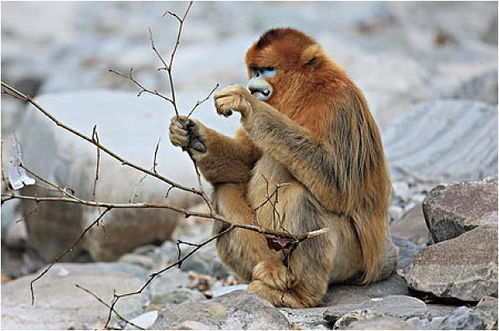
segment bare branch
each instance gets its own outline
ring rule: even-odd
[[[141,97],[142,93],[146,93],[157,96],[165,100],[171,104],[175,106],[174,107],[176,110],[176,105],[173,100],[160,93],[155,89],[150,89],[145,87],[138,81],[137,81],[133,75],[133,68],[130,68],[129,73],[126,75],[113,69],[109,69],[108,71],[117,75],[125,78],[131,81],[137,86],[141,89],[137,95],[137,97]]]
[[[236,228],[233,224],[231,226],[216,235],[213,236],[199,244],[190,251],[183,257],[179,259],[175,262],[158,271],[151,274],[148,280],[144,283],[142,287],[136,291],[122,294],[115,294],[111,306],[109,310],[108,319],[105,327],[106,329],[110,320],[111,313],[118,301],[122,298],[134,295],[140,294],[157,276],[178,265],[180,265],[187,259],[200,249],[209,243],[219,238],[228,233]]]
[[[187,118],[189,118],[199,105],[200,105],[208,100],[214,92],[219,86],[219,83],[216,84],[216,85],[210,92],[207,96],[207,97],[202,100],[197,101],[196,103],[190,111],[187,116]]]
[[[96,149],[96,168],[94,184],[93,189],[93,199],[96,200],[96,190],[97,182],[99,178],[100,160],[100,149],[98,146]],[[97,131],[97,125],[94,125],[93,131],[92,134],[92,139],[98,144],[100,143]]]
[[[145,329],[141,327],[128,320],[123,317],[113,308],[113,309],[106,303],[94,293],[93,292],[78,284],[75,284],[75,288],[76,287],[94,297],[95,299],[108,308],[121,320],[126,323],[131,325],[132,326],[137,328],[138,329],[143,330]]]
[[[200,196],[208,203],[206,194],[194,188],[190,188],[173,181],[161,175],[133,163],[127,160],[100,143],[98,143],[91,138],[61,122],[37,103],[30,97],[24,94],[13,87],[7,84],[3,81],[1,81],[1,86],[18,95],[28,102],[41,112],[41,113],[47,117],[58,126],[85,140],[99,148],[107,154],[118,161],[124,166],[128,166],[158,179],[168,184],[177,188]]]
[[[153,38],[152,31],[150,27],[148,27],[149,36],[151,47],[162,63],[166,69],[167,71],[169,67],[168,65],[162,56],[157,49]]]
[[[36,277],[30,282],[30,286],[31,296],[32,302],[31,303],[33,306],[35,298],[33,286],[35,282],[45,275],[54,265],[56,263],[73,250],[80,242],[84,237],[89,230],[103,218],[106,213],[112,209],[108,207],[97,217],[98,218],[85,228],[85,229],[73,244],[69,247],[60,255],[53,259],[51,263]]]
[[[156,166],[158,165],[157,158],[158,153],[161,140],[161,138],[160,136],[156,145],[154,154],[153,161],[152,171],[157,174]]]

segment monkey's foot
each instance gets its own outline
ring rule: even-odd
[[[275,306],[279,307],[302,308],[306,308],[316,306],[320,301],[321,297],[316,294],[311,293],[299,285],[299,284],[293,288],[286,291],[282,291],[269,286],[260,280],[255,280],[250,283],[248,290],[255,293],[261,297],[267,300]]]
[[[289,269],[280,262],[261,261],[254,268],[252,278],[254,280],[259,280],[271,287],[279,290],[284,291],[294,287],[297,283],[297,279]]]

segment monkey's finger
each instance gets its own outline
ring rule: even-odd
[[[171,142],[174,146],[183,147],[187,147],[189,144],[189,137],[187,136],[178,135],[172,134],[170,133],[169,137]]]
[[[172,125],[180,128],[187,129],[187,123],[191,120],[189,120],[184,116],[176,116],[172,117],[170,124],[171,127]]]

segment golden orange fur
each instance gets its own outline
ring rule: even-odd
[[[173,119],[169,130],[173,144],[190,147],[202,173],[214,186],[214,197],[218,212],[235,222],[251,224],[297,233],[316,230],[325,227],[332,229],[329,233],[303,242],[292,254],[288,266],[283,263],[285,253],[271,250],[261,234],[239,229],[220,238],[216,244],[221,258],[243,278],[251,282],[250,289],[278,306],[309,307],[319,304],[330,283],[346,281],[368,283],[389,276],[395,268],[396,255],[387,226],[387,215],[391,186],[379,132],[362,93],[339,65],[334,62],[313,39],[299,31],[291,29],[275,29],[267,32],[251,46],[246,55],[246,65],[251,76],[251,68],[271,67],[276,69],[276,76],[264,79],[274,88],[269,100],[259,101],[240,85],[229,86],[215,96],[216,111],[227,116],[233,111],[240,111],[242,127],[234,138],[224,136],[194,120],[191,131],[185,129],[179,119]],[[281,183],[278,202],[258,208],[269,194]],[[194,136],[205,148],[191,149]],[[214,232],[222,231],[223,225],[216,224]]]

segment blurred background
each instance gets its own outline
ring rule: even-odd
[[[275,27],[293,27],[312,35],[347,71],[364,92],[381,130],[392,173],[395,192],[390,213],[394,221],[423,200],[429,186],[439,183],[497,175],[497,2],[195,2],[185,24],[173,72],[182,113],[186,113],[196,101],[204,98],[216,84],[244,83],[246,79],[243,57],[248,47],[267,29]],[[169,146],[166,130],[173,111],[167,103],[147,95],[136,98],[138,90],[130,81],[109,72],[111,68],[125,73],[133,67],[136,78],[146,86],[169,94],[167,75],[156,70],[161,64],[150,47],[147,27],[151,28],[159,51],[167,58],[174,44],[178,25],[174,17],[161,15],[167,10],[182,14],[188,2],[1,2],[1,58],[2,80],[37,99],[48,111],[88,135],[97,123],[101,141],[134,162],[149,167],[157,140],[162,137],[158,169],[168,177],[194,185],[195,175],[188,158],[180,151]],[[8,164],[11,134],[22,144],[24,164],[63,186],[70,186],[82,197],[90,198],[95,168],[95,149],[72,137],[17,100],[2,95],[1,104],[3,168]],[[2,273],[12,279],[36,270],[66,248],[97,215],[96,211],[63,204],[39,205],[9,201],[2,206]],[[105,221],[106,235],[100,228],[91,232],[81,247],[67,257],[69,261],[113,261],[142,245],[160,246],[166,241],[184,235],[200,238],[209,234],[209,226],[200,223],[200,231],[178,225],[176,215],[162,211],[124,212],[113,211]],[[140,182],[141,175],[104,158],[96,197],[104,201],[163,201],[167,186],[149,178]],[[216,117],[210,99],[194,115],[224,133],[232,134],[238,126],[237,118],[224,119]],[[194,206],[199,202],[178,192],[168,199],[183,206]],[[24,193],[41,194],[37,187],[27,187]]]

